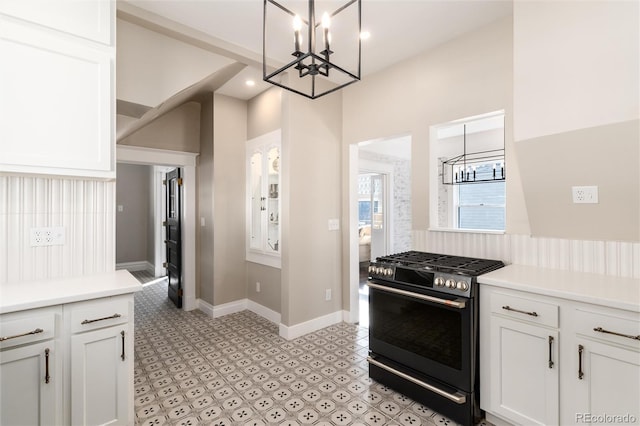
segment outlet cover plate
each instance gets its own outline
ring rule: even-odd
[[[572,193],[573,203],[598,203],[598,186],[572,186]]]
[[[39,246],[65,245],[65,234],[64,227],[39,227],[37,228],[31,228],[30,233],[30,244],[32,247]]]

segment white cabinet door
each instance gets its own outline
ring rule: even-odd
[[[52,425],[59,424],[61,416],[60,406],[62,375],[61,363],[57,359],[57,350],[55,341],[52,340],[1,351],[0,356],[0,424],[13,426],[24,425]]]
[[[129,411],[131,395],[129,393],[129,381],[133,380],[129,372],[129,357],[133,357],[131,336],[127,325],[123,325],[72,335],[71,342],[71,420],[73,425],[126,425],[129,420]]]
[[[3,59],[0,69],[0,115],[3,119],[0,128],[0,171],[102,177],[114,177],[113,157],[112,94],[113,66],[111,52],[85,45],[24,23],[7,18],[0,14],[0,55]]]
[[[536,326],[492,315],[490,327],[491,356],[490,363],[490,382],[491,402],[490,411],[516,423],[533,425],[558,424],[559,402],[558,403],[559,381],[557,362],[558,334],[556,330]]]
[[[562,418],[566,424],[624,424],[634,424],[640,420],[640,353],[632,349],[628,349],[610,344],[586,339],[576,339],[576,343],[573,349],[575,363],[572,370],[573,379],[570,385],[571,393],[575,398],[572,411]]]

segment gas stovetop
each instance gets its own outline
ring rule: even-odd
[[[407,266],[422,270],[472,276],[477,276],[500,268],[505,265],[500,261],[439,254],[415,251],[409,251],[396,254],[378,257],[375,262],[396,265]]]
[[[504,267],[504,263],[500,261],[414,251],[400,253],[379,257],[375,261],[370,263],[368,270],[370,280],[383,285],[387,283],[398,283],[424,289],[432,290],[464,297],[473,297],[476,293],[476,276]]]

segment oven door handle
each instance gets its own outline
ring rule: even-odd
[[[372,364],[393,374],[411,382],[421,387],[433,392],[450,400],[458,404],[464,404],[466,401],[466,397],[464,394],[457,392],[452,394],[434,386],[413,377],[395,369],[383,363],[376,360],[369,356],[367,359],[368,363]]]
[[[458,299],[456,300],[451,300],[443,299],[421,294],[408,291],[385,286],[380,285],[369,282],[366,284],[371,288],[387,292],[403,295],[409,297],[415,298],[444,305],[460,309],[464,309],[466,306],[466,301]]]

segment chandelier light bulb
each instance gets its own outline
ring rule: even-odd
[[[326,12],[325,12],[322,17],[322,27],[326,29],[330,28],[331,22],[331,20],[329,14]]]
[[[297,15],[293,18],[294,40],[294,55],[300,52],[300,47],[302,43],[302,36],[301,34],[302,22],[301,18]]]
[[[331,36],[329,32],[330,25],[331,23],[329,13],[325,12],[322,17],[323,36],[324,52],[327,57],[332,53],[330,50]]]

